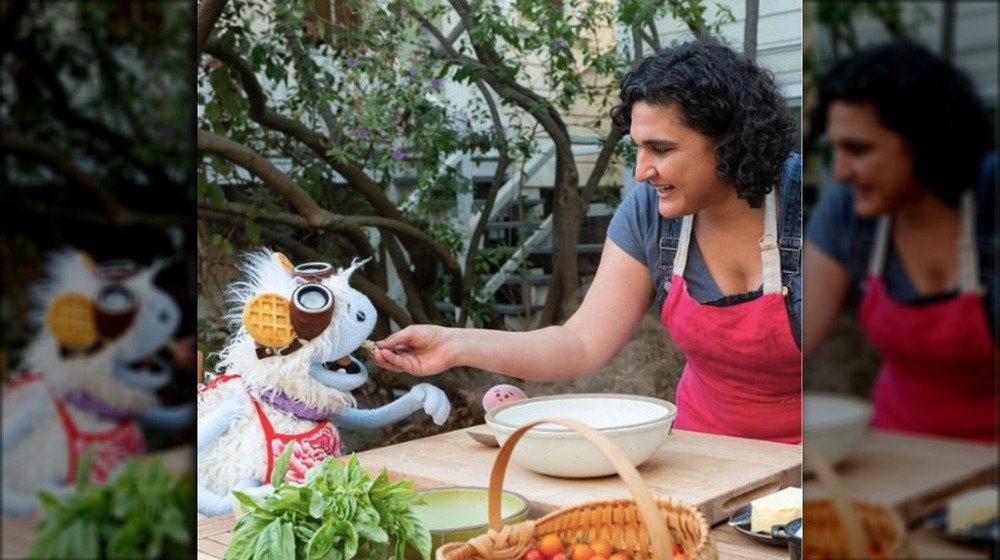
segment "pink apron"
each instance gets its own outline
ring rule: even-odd
[[[674,426],[681,429],[789,443],[801,443],[801,352],[794,340],[782,290],[775,198],[774,191],[767,196],[765,204],[765,231],[760,243],[763,266],[763,294],[758,298],[730,306],[720,307],[700,304],[689,295],[683,278],[693,223],[693,216],[685,216],[682,223],[678,249],[675,256],[671,289],[661,309],[661,320],[675,343],[686,356],[686,362],[676,393],[678,413]]]
[[[874,413],[871,425],[884,429],[992,442],[996,442],[996,348],[993,343],[978,281],[978,264],[973,244],[974,202],[970,191],[963,200],[961,233],[958,246],[959,272],[958,294],[953,298],[917,305],[897,303],[887,294],[882,278],[891,222],[888,216],[881,218],[869,264],[867,289],[858,309],[859,323],[881,356],[882,362],[873,390]]]

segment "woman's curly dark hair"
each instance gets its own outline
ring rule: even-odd
[[[968,77],[958,69],[926,48],[909,40],[902,39],[866,48],[838,61],[819,81],[818,103],[811,115],[811,134],[820,134],[825,130],[827,113],[831,104],[838,101],[873,105],[882,125],[900,135],[909,145],[913,153],[914,171],[918,179],[946,204],[957,206],[964,190],[975,185],[979,176],[982,158],[991,146],[990,121]]]
[[[784,162],[797,143],[795,137],[796,125],[774,80],[773,74],[737,52],[713,39],[700,39],[664,49],[646,58],[622,80],[619,103],[611,111],[612,122],[626,129],[630,129],[632,107],[638,101],[665,107],[676,105],[680,110],[685,125],[706,136],[715,147],[717,162],[716,172],[722,181],[734,184],[739,196],[747,201],[751,207],[760,207],[764,197],[779,182]]]

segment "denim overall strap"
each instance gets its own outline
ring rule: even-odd
[[[801,170],[801,158],[790,158],[786,165],[779,195],[782,205],[779,227],[779,247],[781,264],[783,292],[794,339],[801,349],[802,301],[801,252],[803,241]]]
[[[996,208],[997,173],[996,162],[997,158],[996,154],[990,154],[984,160],[976,195],[976,239],[979,258],[980,283],[986,288],[985,301],[991,332],[996,344],[997,338],[996,322],[997,296],[996,261],[997,257]]]
[[[675,256],[679,245],[682,220],[660,217],[660,237],[659,241],[660,255],[660,260],[658,267],[656,290],[655,308],[660,310],[670,290]]]
[[[867,285],[867,272],[871,255],[875,242],[878,220],[860,220],[853,213],[853,207],[849,228],[851,241],[850,258],[848,265],[848,275],[856,289],[852,293],[853,306],[857,306],[865,293]]]

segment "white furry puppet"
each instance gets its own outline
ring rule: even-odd
[[[81,457],[89,446],[96,446],[90,479],[103,482],[128,457],[146,452],[141,424],[176,429],[195,420],[194,403],[172,408],[162,407],[155,391],[170,382],[172,375],[169,363],[155,355],[169,343],[179,323],[180,310],[170,296],[152,284],[163,263],[140,269],[130,261],[113,261],[96,264],[84,253],[66,249],[51,256],[46,277],[34,290],[38,330],[26,349],[21,374],[4,386],[2,412],[2,510],[5,515],[27,514],[38,509],[37,492],[42,489],[58,495],[70,489]]]
[[[351,392],[365,383],[369,375],[363,364],[349,354],[363,345],[374,327],[377,312],[368,298],[348,285],[350,276],[363,262],[355,261],[349,268],[336,270],[328,263],[315,262],[293,266],[283,254],[264,249],[249,254],[241,268],[247,279],[230,287],[230,297],[235,307],[229,318],[236,332],[221,352],[219,366],[226,374],[214,377],[198,394],[198,512],[208,516],[231,512],[233,501],[230,490],[255,488],[260,492],[268,491],[273,463],[289,443],[296,443],[286,480],[302,483],[306,470],[330,456],[339,456],[341,444],[336,426],[375,428],[389,425],[421,409],[442,425],[451,411],[445,392],[430,384],[418,384],[397,400],[377,409],[358,409]]]

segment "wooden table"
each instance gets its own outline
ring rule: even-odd
[[[909,539],[918,558],[988,558],[985,551],[949,540],[923,523],[927,516],[942,507],[953,497],[965,490],[982,485],[996,484],[997,450],[995,446],[950,439],[916,436],[873,430],[849,458],[837,466],[836,474],[850,496],[893,507],[910,527]],[[804,494],[806,499],[825,496],[825,490],[810,474],[804,480]],[[808,540],[808,527],[804,532]]]
[[[2,518],[2,558],[12,558],[22,559],[27,557],[27,553],[34,539],[35,530],[40,518],[40,513],[30,515]],[[195,461],[193,446],[182,446],[161,452],[150,454],[149,459],[159,458],[169,472],[177,474],[194,469]]]
[[[655,496],[671,496],[698,507],[715,526],[712,531],[721,558],[767,560],[787,560],[788,548],[759,543],[737,532],[724,522],[730,514],[756,497],[801,482],[801,452],[797,446],[674,430],[659,451],[639,468],[647,487]],[[368,471],[388,470],[391,476],[412,479],[417,489],[456,485],[485,487],[498,449],[477,444],[465,432],[471,429],[485,430],[484,425],[358,453],[361,464]],[[541,475],[511,464],[506,473],[504,487],[527,497],[533,503],[528,517],[535,518],[551,511],[588,501],[629,496],[628,489],[617,476],[589,479],[562,479]],[[203,560],[221,559],[231,539],[234,516],[224,515],[200,520],[198,530],[198,559]]]

